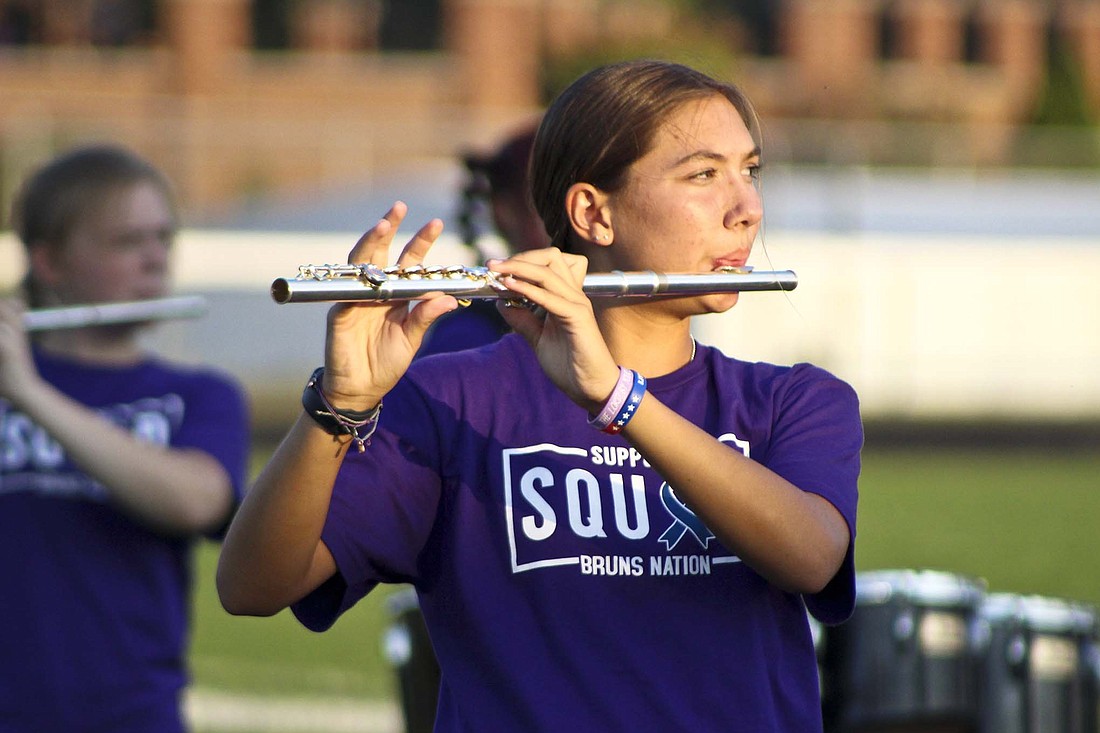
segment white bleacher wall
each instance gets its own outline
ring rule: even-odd
[[[786,363],[805,360],[824,366],[856,386],[866,416],[1091,419],[1100,416],[1100,290],[1094,284],[1100,273],[1100,239],[1019,239],[948,235],[831,234],[768,232],[766,258],[760,248],[753,254],[756,269],[794,269],[800,282],[792,293],[749,293],[727,314],[698,318],[695,329],[699,338],[737,357]]]

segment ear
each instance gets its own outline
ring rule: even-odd
[[[33,279],[45,286],[52,287],[58,283],[61,273],[61,268],[58,262],[59,253],[57,249],[44,242],[34,242],[28,248],[29,266]]]
[[[612,244],[613,236],[609,198],[606,193],[589,183],[575,183],[568,190],[565,197],[566,211],[574,232],[583,240],[597,246],[606,246]]]

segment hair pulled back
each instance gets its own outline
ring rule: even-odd
[[[535,139],[531,162],[531,187],[533,202],[555,246],[567,251],[571,248],[571,231],[565,208],[565,194],[574,183],[587,182],[606,192],[614,192],[624,184],[627,168],[649,151],[660,128],[682,105],[717,95],[725,97],[738,111],[755,142],[761,144],[760,126],[756,111],[748,97],[735,85],[720,81],[681,64],[657,60],[634,60],[601,66],[588,72],[576,80],[557,97],[545,114]]]

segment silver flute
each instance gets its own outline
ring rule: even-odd
[[[381,267],[370,264],[349,264],[345,265],[302,265],[296,278],[277,278],[271,285],[271,297],[278,303],[379,301],[414,300],[434,291],[452,295],[460,300],[487,299],[523,300],[522,296],[510,290],[487,267],[439,266]],[[584,279],[583,292],[590,297],[605,297],[675,295],[752,291],[793,290],[797,285],[797,275],[792,271],[755,271],[748,266],[723,268],[707,273],[666,274],[650,271],[589,274]]]
[[[199,317],[207,312],[207,301],[201,296],[180,296],[136,301],[109,302],[38,309],[25,312],[23,318],[25,330],[29,332],[81,328],[92,326]]]

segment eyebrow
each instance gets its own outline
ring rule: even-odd
[[[728,160],[726,156],[716,152],[705,150],[698,150],[682,157],[674,162],[672,166],[674,168],[696,160],[704,160],[723,161]],[[741,159],[746,160],[761,156],[761,148],[758,144]]]

